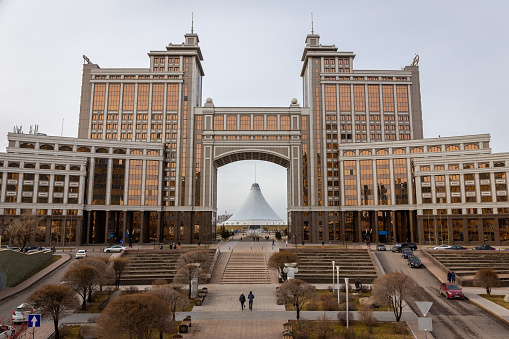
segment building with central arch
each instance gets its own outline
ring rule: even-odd
[[[78,139],[29,134],[9,133],[7,153],[1,155],[0,166],[2,178],[0,212],[3,224],[25,212],[41,214],[40,242],[48,244],[66,241],[77,244],[116,242],[129,239],[138,243],[159,242],[206,243],[216,238],[217,172],[220,167],[236,161],[249,160],[269,161],[286,168],[289,236],[297,242],[331,242],[388,241],[443,242],[474,245],[480,243],[509,244],[509,203],[507,198],[508,154],[491,154],[489,134],[423,139],[419,70],[416,64],[400,70],[358,70],[354,68],[355,53],[339,51],[334,45],[321,45],[319,35],[309,34],[306,38],[302,59],[303,103],[291,98],[287,107],[215,107],[213,100],[202,98],[203,58],[197,34],[186,34],[184,44],[168,44],[165,50],[148,52],[149,68],[102,68],[86,60],[83,73]]]

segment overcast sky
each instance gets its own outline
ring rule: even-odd
[[[5,151],[8,132],[19,124],[27,134],[30,125],[39,124],[39,131],[51,135],[77,136],[83,54],[102,67],[149,68],[148,51],[163,50],[169,42],[181,43],[191,27],[191,12],[194,12],[194,28],[200,39],[204,71],[203,98],[212,97],[216,106],[288,106],[293,96],[302,102],[301,58],[305,37],[311,31],[310,13],[314,13],[314,28],[322,44],[334,44],[342,51],[355,52],[354,70],[400,69],[411,62],[415,53],[419,53],[422,105],[425,137],[431,137],[491,133],[493,152],[509,152],[509,117],[504,98],[509,95],[509,21],[507,17],[509,1],[444,1],[389,1],[316,1],[239,1],[87,0],[0,0],[0,150]],[[220,167],[218,177],[218,213],[235,211],[247,195],[254,178],[254,162],[246,161]],[[281,217],[286,219],[286,170],[276,165],[257,162],[257,179],[267,200]]]

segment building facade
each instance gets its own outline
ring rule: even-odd
[[[130,239],[136,242],[160,242],[205,243],[215,238],[217,202],[217,168],[235,161],[248,160],[270,161],[287,169],[288,220],[290,236],[296,242],[329,242],[362,241],[367,235],[374,241],[456,242],[469,245],[484,241],[508,245],[504,231],[507,220],[507,154],[491,154],[488,135],[423,139],[421,103],[418,66],[407,66],[403,70],[371,71],[354,69],[355,53],[338,51],[334,45],[321,45],[318,35],[308,34],[302,58],[303,104],[293,98],[287,107],[216,107],[211,99],[202,100],[203,59],[197,34],[185,34],[185,43],[167,45],[166,50],[148,52],[149,69],[103,68],[91,63],[84,64],[78,138],[65,138],[9,133],[7,153],[1,155],[2,184],[0,208],[4,223],[27,210],[44,216],[45,237],[38,240],[47,244],[58,239],[78,243],[104,243]],[[492,237],[483,233],[491,227]]]

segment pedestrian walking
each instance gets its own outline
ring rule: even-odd
[[[242,292],[239,298],[240,304],[241,302],[241,308],[243,312],[244,305],[245,307],[246,299],[246,298],[244,294]]]
[[[249,308],[252,312],[253,300],[255,298],[252,292],[253,291],[250,291],[248,297],[249,304]]]
[[[447,280],[450,284],[452,279],[452,275],[451,271],[448,271],[447,276]]]
[[[454,284],[455,282],[455,272],[453,271],[451,271],[451,280]]]

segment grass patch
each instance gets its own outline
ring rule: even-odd
[[[505,295],[493,295],[493,294],[489,297],[485,294],[481,294],[480,296],[503,307],[507,309],[509,309],[509,303],[504,301],[503,299]]]
[[[98,307],[106,300],[107,300],[110,295],[110,293],[106,292],[96,292],[93,300],[91,303],[87,303],[87,309],[84,313],[100,313],[101,311]]]
[[[30,272],[21,279],[17,284],[19,284],[33,276],[49,266],[62,258],[61,257],[60,255],[52,255],[49,259],[44,262],[38,267]]]
[[[80,331],[80,327],[79,325],[77,326],[66,326],[70,331],[70,333],[69,333],[62,337],[65,339],[81,339],[79,332]]]
[[[412,337],[405,322],[379,322],[373,329],[373,334],[368,334],[367,326],[365,324],[358,321],[350,321],[349,328],[350,334],[349,338],[366,338],[389,339],[395,339],[412,338]],[[320,320],[312,321],[305,320],[300,322],[300,328],[302,332],[308,334],[310,339],[315,339],[319,338],[318,333],[320,327],[324,325]],[[339,335],[343,334],[347,331],[346,327],[342,326],[336,321],[330,321],[334,334]],[[300,330],[295,320],[291,320],[292,328],[293,332],[296,333]],[[326,337],[332,337],[330,334]]]

